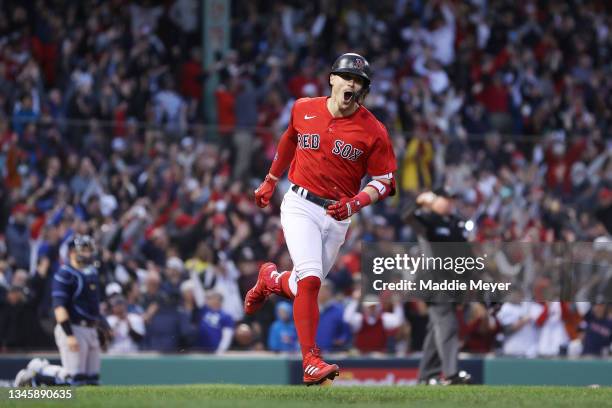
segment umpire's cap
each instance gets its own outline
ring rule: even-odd
[[[437,195],[438,196],[447,198],[451,199],[460,198],[461,196],[460,192],[455,189],[453,189],[448,186],[443,186],[433,190],[433,193]]]
[[[349,73],[360,77],[365,81],[363,89],[368,89],[371,81],[372,73],[368,61],[361,55],[354,53],[345,53],[338,57],[332,66],[330,74]]]

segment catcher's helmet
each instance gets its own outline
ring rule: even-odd
[[[331,74],[347,73],[355,75],[363,79],[364,83],[363,87],[357,96],[358,101],[361,96],[365,96],[369,91],[372,73],[368,61],[361,55],[354,53],[345,53],[338,57],[332,66]]]
[[[77,259],[79,262],[85,265],[88,265],[94,262],[96,254],[96,248],[95,243],[92,237],[88,235],[75,235],[68,244],[68,249],[76,251]],[[87,256],[83,254],[83,249],[90,249],[91,254]]]

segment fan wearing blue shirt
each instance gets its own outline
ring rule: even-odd
[[[297,334],[292,317],[292,307],[288,302],[280,301],[276,307],[276,312],[277,320],[274,321],[270,328],[268,339],[268,347],[271,351],[282,352],[292,352],[298,350]]]
[[[590,355],[601,356],[607,350],[609,351],[612,340],[612,311],[610,311],[605,303],[595,303],[586,315],[582,324],[584,330],[583,347],[583,355]]]
[[[344,308],[343,304],[334,299],[334,287],[333,282],[329,280],[325,280],[322,284],[319,292],[318,299],[320,314],[320,319],[317,333],[316,342],[322,351],[336,351],[345,350],[349,347],[352,333],[349,326],[344,322],[343,318]]]
[[[199,324],[197,346],[204,351],[213,352],[220,354],[228,350],[231,343],[234,332],[234,322],[231,316],[220,308],[223,301],[223,296],[217,292],[210,292],[206,294],[206,303],[200,311],[198,325]]]

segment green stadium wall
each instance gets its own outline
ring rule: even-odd
[[[301,363],[297,358],[282,356],[226,356],[222,357],[202,355],[138,355],[134,356],[103,356],[101,376],[103,383],[109,385],[173,384],[219,383],[252,385],[257,384],[281,385],[286,384],[299,384],[301,380]],[[535,359],[485,358],[473,357],[460,360],[460,367],[472,373],[476,383],[495,385],[564,385],[581,386],[594,384],[612,386],[612,359],[591,360]],[[330,358],[343,368],[344,376],[339,377],[338,385],[397,385],[414,384],[418,372],[418,358],[354,358],[338,359]],[[24,355],[0,355],[0,380],[10,380],[33,357]],[[57,355],[46,355],[54,363],[58,363]]]
[[[483,361],[484,384],[497,385],[561,385],[576,386],[597,384],[612,386],[612,359],[600,360],[524,359],[498,358],[490,358]]]
[[[255,358],[233,357],[221,358],[209,356],[152,356],[143,358],[139,357],[105,357],[102,364],[101,376],[105,384],[170,384],[203,383],[265,384],[287,384],[289,376],[289,366],[284,358]]]

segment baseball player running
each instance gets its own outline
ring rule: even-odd
[[[54,277],[52,284],[52,296],[55,316],[57,323],[54,334],[61,358],[62,366],[50,365],[47,360],[36,358],[29,363],[27,368],[19,372],[15,381],[16,386],[33,385],[98,385],[99,379],[101,348],[98,331],[101,319],[99,308],[99,282],[98,273],[94,265],[95,247],[93,239],[86,235],[76,235],[68,245],[69,261],[61,267]]]
[[[294,319],[303,358],[303,382],[308,385],[319,384],[338,375],[340,370],[337,365],[324,362],[315,341],[319,319],[319,312],[317,299],[321,282],[327,275],[345,239],[351,216],[365,207],[394,193],[393,173],[396,169],[396,160],[386,129],[362,104],[369,90],[371,74],[369,65],[365,58],[357,54],[349,53],[340,56],[333,64],[329,78],[331,97],[305,98],[297,100],[293,106],[288,128],[281,137],[269,173],[255,192],[255,200],[262,209],[268,205],[279,179],[288,167],[291,186],[284,196],[281,208],[281,222],[294,270],[279,273],[275,264],[266,262],[260,269],[257,284],[246,294],[245,313],[254,314],[272,293],[294,300]],[[367,174],[373,178],[363,190],[359,191],[362,178]]]

